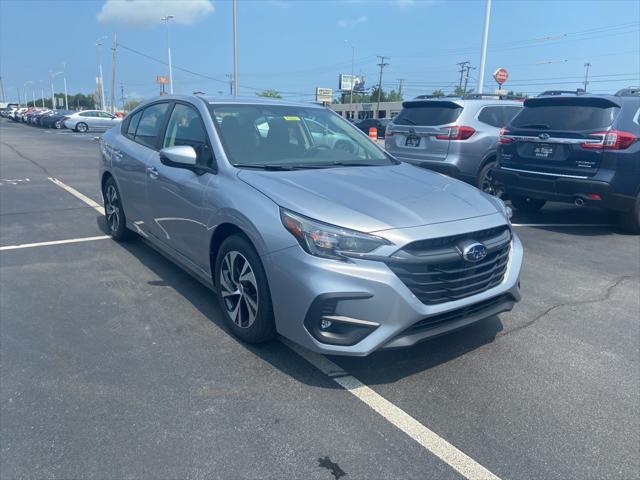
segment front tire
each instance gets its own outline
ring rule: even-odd
[[[75,131],[80,133],[84,133],[88,131],[88,125],[85,123],[81,122],[77,124],[75,128]]]
[[[134,234],[126,228],[126,219],[122,205],[122,202],[119,190],[113,178],[109,178],[105,183],[103,193],[105,216],[110,236],[117,241],[124,241],[130,239]]]
[[[245,237],[238,235],[232,235],[223,242],[216,257],[215,274],[215,282],[218,299],[221,310],[227,324],[235,336],[245,342],[255,344],[266,342],[275,338],[276,333],[273,309],[269,287],[262,263],[255,249]]]
[[[530,198],[531,197],[514,196],[509,197],[513,206],[518,210],[522,212],[533,213],[538,211],[546,204],[545,200]]]
[[[640,195],[637,195],[634,207],[630,211],[626,212],[620,214],[620,222],[623,228],[629,232],[635,234],[640,234]]]

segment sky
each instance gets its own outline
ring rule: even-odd
[[[355,73],[364,75],[367,87],[378,83],[378,55],[386,56],[383,83],[385,89],[397,89],[402,78],[405,99],[441,88],[448,93],[459,83],[458,62],[470,61],[469,87],[477,87],[485,0],[238,0],[237,14],[239,94],[253,97],[256,91],[275,88],[287,99],[313,101],[316,87],[338,88],[338,74],[351,74],[352,54],[355,48]],[[174,15],[168,29],[174,68],[174,88],[176,93],[204,92],[211,95],[228,94],[233,63],[232,2],[227,0],[0,0],[0,74],[7,100],[17,100],[17,88],[26,89],[28,97],[49,91],[49,74],[65,70],[69,93],[94,91],[97,62],[96,40],[105,36],[100,53],[107,99],[110,95],[113,35],[117,33],[116,96],[119,101],[122,83],[126,99],[151,97],[159,94],[156,75],[167,75],[167,27],[160,19],[163,15]],[[485,75],[486,92],[497,88],[491,74],[499,67],[506,68],[510,76],[503,88],[534,94],[547,89],[574,89],[583,85],[586,62],[591,62],[589,92],[614,92],[623,87],[640,84],[640,3],[636,0],[564,1],[493,0]],[[54,78],[55,91],[62,91],[62,74]]]

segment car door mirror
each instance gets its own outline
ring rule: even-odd
[[[181,146],[174,146],[161,149],[159,153],[160,161],[165,165],[178,168],[185,168],[190,169],[196,166],[197,155],[195,149],[191,146],[183,145]]]

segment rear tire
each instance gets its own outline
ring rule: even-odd
[[[267,342],[275,338],[276,332],[271,296],[265,272],[260,259],[255,249],[247,239],[240,235],[232,235],[223,242],[217,254],[215,268],[215,281],[218,300],[224,319],[234,335],[244,342],[255,344]]]
[[[640,234],[640,195],[638,195],[634,206],[630,211],[626,212],[620,214],[620,222],[623,228],[627,231],[634,234]]]
[[[495,167],[497,162],[495,160],[491,160],[481,169],[478,175],[476,187],[484,192],[502,199],[504,192],[503,185],[494,178],[492,172]]]
[[[81,122],[76,125],[75,130],[77,132],[84,133],[88,131],[88,125],[85,123]]]
[[[511,196],[510,199],[513,206],[518,210],[522,212],[534,213],[538,211],[546,204],[545,200],[531,198],[529,197],[515,196]]]
[[[122,205],[122,200],[117,186],[113,178],[110,177],[105,183],[103,193],[105,216],[110,236],[117,241],[125,241],[132,238],[135,234],[126,228],[126,219]]]

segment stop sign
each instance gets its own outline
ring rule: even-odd
[[[499,85],[501,85],[507,81],[508,77],[508,73],[506,69],[501,67],[494,72],[493,76],[496,81]]]

